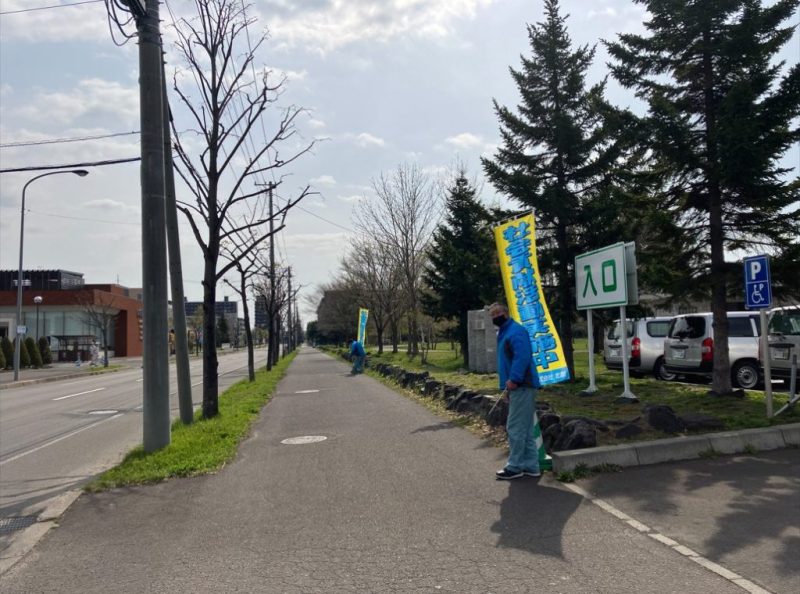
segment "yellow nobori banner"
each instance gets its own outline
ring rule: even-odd
[[[527,330],[531,341],[534,362],[542,386],[569,380],[570,376],[560,339],[553,324],[544,296],[536,253],[534,214],[530,214],[501,224],[494,228],[494,232],[504,287],[510,316]]]
[[[369,310],[364,308],[360,308],[359,311],[358,321],[357,340],[363,345],[365,345],[366,336],[366,332]]]

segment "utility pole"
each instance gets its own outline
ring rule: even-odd
[[[292,282],[291,284],[292,274],[291,267],[288,267],[288,282],[287,305],[287,321],[288,325],[287,340],[287,350],[290,354],[293,350],[293,340],[292,295]]]
[[[172,300],[173,324],[175,335],[175,345],[179,408],[181,421],[186,425],[193,423],[193,412],[191,378],[189,364],[188,336],[187,334],[178,221],[171,144],[171,133],[170,124],[172,116],[169,106],[165,73],[164,60],[162,55],[161,69],[162,81],[163,143],[164,149],[166,226],[169,261],[169,274]]]
[[[145,452],[152,452],[167,446],[170,440],[168,349],[167,283],[164,156],[162,62],[159,22],[159,0],[146,0],[146,14],[137,19],[139,47],[141,144],[143,307],[143,443]]]
[[[276,320],[277,316],[276,312],[275,261],[274,236],[274,212],[273,191],[276,186],[272,181],[266,184],[257,184],[265,187],[268,194],[269,220],[269,256],[270,260],[269,269],[270,288],[269,291],[269,301],[267,305],[267,310],[269,319],[268,326],[267,355],[267,363],[266,367],[268,371],[272,369],[273,364],[277,362],[277,357],[275,357],[275,351],[278,346],[276,339]]]

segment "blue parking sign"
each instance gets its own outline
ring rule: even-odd
[[[745,292],[747,309],[759,309],[768,308],[772,305],[771,284],[768,255],[760,255],[746,258],[744,260]]]

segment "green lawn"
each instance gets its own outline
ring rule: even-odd
[[[263,369],[257,372],[255,382],[241,381],[227,389],[219,398],[219,416],[208,420],[202,419],[200,411],[195,413],[195,422],[187,427],[178,420],[172,424],[171,444],[156,452],[145,454],[142,445],[128,453],[121,464],[107,471],[86,486],[86,490],[97,491],[117,487],[158,482],[173,477],[193,476],[214,472],[234,457],[240,443],[248,434],[253,421],[257,418],[263,406],[271,397],[278,382],[283,377],[296,352],[282,359],[269,373]]]
[[[744,398],[708,396],[710,386],[665,382],[650,378],[631,378],[631,390],[642,402],[638,404],[614,404],[613,400],[623,393],[623,380],[621,372],[607,370],[602,361],[602,355],[595,355],[595,367],[597,391],[592,397],[582,397],[578,394],[588,386],[588,354],[587,343],[585,339],[575,341],[576,380],[572,382],[548,386],[540,391],[539,399],[550,403],[558,414],[587,416],[602,420],[632,420],[640,416],[644,403],[670,405],[679,415],[690,412],[710,414],[722,420],[728,429],[764,427],[777,424],[800,422],[800,407],[771,419],[766,418],[765,394],[759,391],[748,391]],[[386,352],[379,356],[370,348],[370,361],[391,363],[409,370],[426,370],[437,379],[486,393],[499,393],[497,375],[470,373],[460,369],[464,362],[449,348],[449,344],[443,344],[439,349],[429,352],[428,365],[421,365],[419,357],[409,358],[404,351],[394,354]],[[788,399],[785,392],[774,396],[774,410],[780,408]],[[649,431],[635,439],[654,439],[667,436],[657,431]],[[598,435],[602,444],[618,443],[609,432]]]

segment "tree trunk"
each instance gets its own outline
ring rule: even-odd
[[[464,367],[469,369],[469,357],[468,334],[468,312],[462,311],[459,317],[458,330],[458,340],[461,350],[463,358]]]
[[[390,330],[392,345],[392,353],[398,353],[399,349],[399,323],[396,318],[392,318],[390,325]]]
[[[575,379],[572,327],[572,309],[573,305],[571,289],[574,284],[569,280],[569,250],[566,225],[560,218],[557,224],[557,237],[559,248],[559,278],[560,286],[558,290],[561,311],[560,316],[561,324],[559,330],[565,357],[571,379]]]
[[[106,368],[108,367],[108,351],[107,328],[107,322],[103,329],[103,333],[104,355],[104,363],[103,367]]]
[[[254,350],[252,331],[250,327],[249,310],[247,302],[246,280],[243,274],[241,277],[241,294],[242,298],[245,328],[248,365],[248,377],[250,382],[255,381]],[[238,339],[238,331],[237,333],[237,341]]]
[[[714,334],[713,355],[712,389],[719,394],[726,394],[732,391],[728,338],[728,325],[726,307],[727,302],[724,254],[724,237],[721,190],[719,181],[716,130],[716,108],[714,96],[714,79],[712,59],[708,48],[711,43],[711,34],[707,29],[703,34],[703,39],[706,49],[703,54],[706,163],[705,171],[709,203],[709,235],[710,241],[713,327]]]
[[[206,259],[203,284],[204,291],[203,302],[203,401],[202,405],[203,417],[207,419],[212,418],[218,414],[218,365],[216,347],[216,322],[215,309],[216,287],[216,260]]]
[[[385,323],[378,323],[376,318],[372,318],[376,321],[374,323],[376,330],[376,336],[378,347],[378,354],[383,354],[383,340],[385,327]]]

